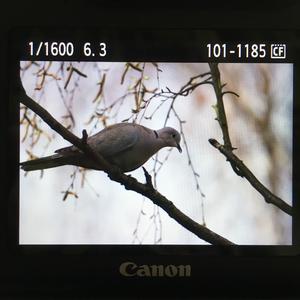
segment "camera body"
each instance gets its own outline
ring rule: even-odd
[[[1,31],[5,41],[1,63],[4,67],[1,73],[5,94],[5,115],[2,120],[7,135],[2,151],[5,196],[2,201],[3,243],[1,257],[3,262],[1,290],[6,295],[33,295],[37,293],[83,296],[136,296],[163,297],[172,295],[205,297],[229,294],[295,296],[299,269],[299,191],[297,185],[299,89],[299,26],[295,13],[300,5],[288,2],[284,8],[264,2],[250,10],[242,4],[232,4],[235,9],[192,3],[183,9],[177,6],[145,9],[124,8],[121,3],[113,4],[73,2],[66,1],[49,8],[45,14],[37,7],[33,10],[23,7],[27,14],[8,20]],[[117,122],[140,124],[151,129],[155,137],[161,128],[172,127],[179,131],[182,154],[165,149],[144,164],[145,169],[127,175],[110,165],[103,171],[90,171],[72,166],[27,173],[20,169],[20,162],[51,155],[58,149],[71,145],[97,164],[110,156],[89,145],[89,137]],[[114,153],[119,146],[117,142],[108,149]],[[151,147],[146,137],[142,149]],[[121,139],[122,148],[125,134],[110,140]]]

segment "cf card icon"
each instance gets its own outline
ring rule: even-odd
[[[284,44],[271,44],[271,59],[285,59],[286,57],[286,45]]]

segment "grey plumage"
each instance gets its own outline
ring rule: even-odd
[[[181,153],[180,142],[180,134],[174,129],[170,127],[166,127],[156,131],[140,125],[131,123],[119,123],[108,127],[93,135],[87,138],[87,142],[91,148],[99,153],[109,162],[119,167],[124,172],[133,171],[142,165],[152,156],[163,147],[176,147]],[[71,165],[80,166],[85,168],[101,170],[101,166],[95,166],[95,163],[77,148],[75,146],[71,146],[56,150],[56,154],[41,158],[20,163],[21,167],[24,171],[29,171],[45,169],[66,165]]]

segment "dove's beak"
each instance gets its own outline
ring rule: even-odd
[[[179,144],[178,142],[177,147],[178,150],[181,154],[182,150],[182,149],[180,145]]]

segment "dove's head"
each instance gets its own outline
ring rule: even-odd
[[[180,146],[180,140],[181,138],[179,132],[173,128],[169,127],[165,127],[157,131],[158,135],[159,138],[163,140],[166,147],[170,146],[171,147],[175,147],[180,151],[178,152],[182,152],[182,150]]]

